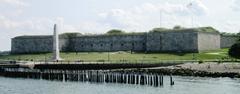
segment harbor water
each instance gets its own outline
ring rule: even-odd
[[[125,84],[113,83],[97,83],[68,81],[64,82],[60,81],[54,81],[44,80],[34,79],[18,78],[14,78],[0,77],[0,94],[238,94],[240,91],[240,79],[238,78],[234,79],[230,78],[216,78],[200,77],[178,76],[173,76],[173,79],[175,83],[174,85],[170,85],[170,81],[169,76],[164,76],[165,81],[164,82],[163,86],[159,87],[155,87],[144,85]]]

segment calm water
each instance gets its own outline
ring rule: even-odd
[[[164,80],[164,85],[163,87],[159,87],[143,86],[139,85],[117,84],[100,84],[92,83],[72,82],[62,82],[56,81],[38,80],[30,79],[10,78],[0,77],[0,94],[239,94],[240,90],[240,79],[220,78],[211,78],[189,77],[184,77],[176,76],[174,77],[175,85],[170,87],[169,82],[169,77],[165,77]]]

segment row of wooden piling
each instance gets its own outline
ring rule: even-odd
[[[10,69],[8,68],[1,72],[5,72],[4,76],[13,77],[31,78],[38,79],[55,80],[64,81],[62,82],[69,81],[77,81],[84,82],[103,83],[119,83],[126,84],[143,85],[147,85],[156,87],[161,86],[163,86],[164,82],[163,83],[164,79],[162,74],[143,73],[137,72],[116,72],[112,71],[94,70],[38,70],[20,69]],[[174,85],[174,82],[172,76],[170,76],[170,85]]]

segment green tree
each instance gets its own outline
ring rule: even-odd
[[[182,29],[184,28],[179,25],[177,25],[172,28],[174,29]]]
[[[236,34],[238,37],[238,41],[240,44],[240,31]]]
[[[237,35],[240,36],[240,29],[239,32],[238,31]]]
[[[237,43],[235,43],[235,44],[230,47],[232,48],[230,48],[228,53],[229,55],[230,56],[234,58],[240,59],[240,32],[239,32],[234,35],[238,36]]]
[[[232,56],[231,57],[240,59],[240,42],[237,43],[234,44],[234,46],[233,44],[229,50],[228,54],[230,55],[228,56]]]
[[[169,30],[169,29],[161,27],[157,28],[153,28],[150,32],[158,32],[165,31]]]
[[[110,30],[106,33],[109,34],[121,34],[126,33],[124,31],[116,29],[111,29],[113,30]]]

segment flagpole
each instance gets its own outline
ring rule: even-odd
[[[191,21],[190,20],[191,26],[192,27],[194,27],[194,15],[192,11],[191,10],[192,4],[191,0],[190,1],[190,2],[187,6],[188,9],[190,9]]]
[[[162,12],[160,8],[159,12],[160,16],[159,14],[160,24],[159,22],[161,28],[162,26]]]
[[[191,11],[192,15],[191,19],[192,29],[194,26],[194,17],[192,12]]]

